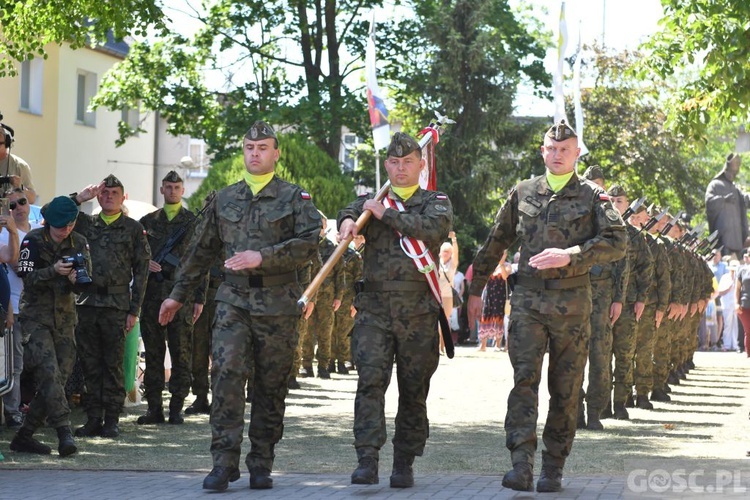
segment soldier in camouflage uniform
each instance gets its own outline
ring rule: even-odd
[[[412,466],[415,456],[422,456],[429,432],[426,403],[431,377],[438,365],[438,323],[440,303],[429,287],[427,280],[401,246],[402,237],[420,240],[431,253],[435,264],[439,247],[451,228],[453,217],[450,201],[443,193],[422,190],[419,186],[419,174],[425,164],[419,144],[410,136],[399,132],[394,135],[388,148],[385,165],[391,184],[388,198],[402,204],[402,209],[386,208],[385,204],[363,195],[338,214],[339,233],[342,239],[357,235],[356,220],[366,210],[372,211],[372,218],[362,231],[367,241],[363,259],[363,288],[353,301],[357,312],[352,341],[352,350],[358,373],[358,385],[355,399],[354,432],[358,466],[351,476],[352,484],[375,484],[379,482],[378,473],[379,449],[387,442],[384,399],[396,361],[398,389],[400,394],[393,438],[394,458],[390,486],[400,488],[411,487],[414,483]]]
[[[502,486],[521,491],[533,491],[533,466],[537,443],[538,391],[544,354],[549,346],[548,380],[550,393],[550,403],[543,436],[546,449],[542,455],[542,471],[536,486],[540,492],[561,490],[562,471],[576,432],[576,413],[589,345],[592,300],[589,273],[591,266],[621,259],[624,255],[627,242],[622,220],[611,204],[606,192],[591,182],[579,178],[574,172],[575,162],[580,152],[576,133],[563,121],[548,129],[541,149],[547,169],[547,174],[519,183],[511,192],[506,202],[496,215],[495,223],[473,262],[474,278],[470,286],[469,310],[471,323],[481,315],[481,294],[488,278],[505,250],[518,239],[521,251],[508,330],[509,354],[514,370],[514,386],[509,396],[505,424],[507,448],[511,451],[513,467],[503,478]]]
[[[309,374],[308,376],[312,376],[312,360],[314,354],[318,363],[318,377],[325,379],[330,379],[329,364],[331,360],[331,345],[334,316],[335,312],[340,308],[344,285],[343,263],[340,259],[315,294],[315,306],[308,324],[305,337],[301,337],[302,355],[302,365]],[[327,227],[327,218],[321,213],[323,224],[319,245],[319,251],[322,262],[326,262],[337,247],[325,235]],[[317,342],[317,353],[315,348]]]
[[[250,473],[250,487],[254,489],[271,489],[275,445],[282,437],[287,387],[298,342],[296,328],[300,313],[297,302],[303,292],[299,280],[299,272],[314,255],[322,225],[320,216],[307,192],[274,176],[274,168],[280,153],[275,133],[268,124],[257,120],[247,132],[243,141],[244,160],[247,171],[243,180],[219,191],[199,227],[180,268],[170,297],[162,305],[159,318],[162,325],[169,323],[183,304],[189,301],[216,257],[224,252],[225,277],[217,292],[216,318],[212,330],[212,398],[211,415],[213,468],[202,484],[204,489],[223,490],[240,477],[239,462],[244,422],[245,399],[244,386],[250,372],[254,373],[254,391],[248,435],[252,447],[245,461]]]
[[[87,437],[100,436],[113,438],[119,435],[118,423],[125,399],[123,363],[126,335],[137,322],[144,296],[151,253],[143,226],[123,213],[124,187],[114,175],[110,175],[98,185],[92,185],[70,196],[78,205],[96,197],[103,210],[95,217],[81,212],[74,229],[88,238],[90,246],[94,283],[77,298],[78,324],[76,330],[76,340],[84,377],[85,388],[83,402],[87,415],[87,422],[76,430],[76,436]]]
[[[52,449],[33,438],[34,431],[45,424],[57,430],[60,456],[67,456],[76,452],[77,448],[71,433],[69,416],[70,411],[63,386],[73,370],[76,353],[75,334],[76,310],[74,293],[81,291],[83,285],[76,285],[76,276],[91,273],[91,261],[86,238],[72,231],[79,210],[69,197],[57,197],[44,209],[45,227],[31,230],[22,242],[17,271],[25,284],[20,303],[20,318],[24,338],[28,339],[24,349],[24,369],[33,374],[38,387],[24,421],[10,445],[12,451],[42,454],[50,454]],[[83,272],[75,270],[73,262],[65,263],[63,258],[80,256],[85,266]]]
[[[590,430],[603,430],[604,427],[600,420],[601,413],[609,403],[612,386],[611,360],[612,356],[612,326],[618,319],[622,310],[629,272],[627,256],[616,261],[592,266],[589,273],[592,293],[591,334],[589,345],[588,374],[588,389],[585,393],[581,387],[577,428],[586,428]],[[591,166],[584,173],[583,177],[604,189],[604,174],[599,166]],[[584,410],[584,397],[587,406]]]
[[[141,317],[141,336],[144,342],[145,356],[144,389],[148,408],[145,414],[137,418],[138,425],[165,423],[162,395],[165,385],[164,359],[167,341],[172,365],[169,387],[170,395],[168,423],[181,425],[184,421],[182,414],[183,403],[190,390],[190,344],[194,323],[201,314],[205,300],[206,288],[205,280],[196,290],[187,307],[181,309],[173,322],[164,327],[158,324],[159,309],[163,300],[167,298],[173,287],[176,270],[189,245],[196,221],[196,216],[181,205],[184,192],[183,179],[174,171],[170,171],[162,181],[160,192],[164,197],[164,207],[139,219],[148,235],[148,242],[159,261],[149,260],[149,275]],[[176,232],[187,229],[180,241],[171,243],[172,247],[166,255],[162,255],[167,244]]]
[[[346,366],[351,361],[350,334],[354,325],[354,315],[356,311],[353,306],[355,295],[355,283],[362,278],[362,257],[356,249],[349,247],[342,258],[344,269],[344,290],[342,296],[341,307],[336,311],[332,339],[332,363],[336,360],[338,374],[348,374],[350,366]]]
[[[621,316],[613,326],[613,353],[615,360],[614,373],[613,410],[615,419],[630,419],[625,405],[629,395],[632,400],[633,374],[633,362],[638,329],[650,290],[653,285],[652,277],[654,262],[645,233],[639,233],[639,229],[635,227],[632,215],[626,224],[628,238],[628,250],[629,271],[626,301],[623,306]],[[622,186],[615,184],[607,191],[614,205],[622,214],[629,205],[627,194]]]

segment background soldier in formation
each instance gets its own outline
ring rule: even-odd
[[[621,259],[625,254],[627,239],[621,218],[611,205],[607,193],[592,183],[581,179],[574,173],[575,163],[580,152],[576,133],[563,121],[548,129],[541,150],[547,170],[546,174],[517,184],[496,216],[494,226],[473,262],[474,278],[471,284],[469,302],[470,322],[480,317],[482,305],[481,294],[487,280],[505,250],[518,238],[521,251],[508,331],[509,354],[514,370],[514,386],[509,395],[505,425],[507,445],[514,468],[503,477],[502,486],[521,491],[533,491],[533,466],[537,443],[538,390],[544,353],[549,348],[548,378],[550,394],[550,403],[543,436],[546,449],[542,455],[542,470],[536,488],[540,492],[559,491],[562,487],[562,472],[575,435],[578,402],[589,345],[592,302],[589,272],[591,266]]]
[[[144,376],[145,397],[148,404],[147,412],[136,420],[138,424],[157,424],[165,422],[162,395],[165,385],[164,361],[165,357],[165,340],[168,345],[172,366],[169,382],[170,401],[168,423],[173,424],[182,424],[184,420],[182,414],[183,403],[190,390],[190,350],[193,325],[202,312],[206,291],[206,282],[200,284],[191,300],[176,315],[175,320],[166,326],[161,326],[158,321],[159,309],[163,300],[167,298],[172,289],[177,268],[188,247],[194,228],[196,216],[181,205],[184,192],[183,180],[175,171],[171,171],[163,178],[160,192],[164,198],[164,207],[139,219],[148,235],[148,242],[159,261],[149,260],[149,275],[141,318],[141,334],[144,344],[146,366]],[[179,241],[172,241],[178,231],[186,231]]]
[[[438,323],[440,304],[431,292],[425,277],[401,247],[401,236],[421,240],[432,255],[434,265],[439,246],[451,228],[453,217],[450,201],[443,193],[422,190],[419,186],[419,174],[425,164],[419,144],[411,137],[399,132],[394,135],[388,148],[385,167],[392,185],[388,197],[402,204],[404,210],[396,210],[368,197],[361,197],[338,214],[340,239],[358,235],[355,220],[366,210],[371,210],[373,218],[363,230],[366,241],[363,262],[364,289],[356,296],[354,304],[357,311],[352,341],[352,350],[359,377],[355,400],[354,432],[358,466],[351,476],[352,484],[375,484],[379,482],[378,472],[379,450],[386,443],[384,396],[390,382],[394,361],[397,366],[399,405],[395,422],[393,471],[390,480],[390,487],[411,487],[414,483],[412,466],[415,456],[422,456],[429,432],[426,405],[430,379],[438,365]]]
[[[162,305],[159,318],[162,325],[169,323],[183,304],[188,303],[218,255],[225,255],[225,277],[216,294],[216,317],[212,333],[212,399],[211,415],[213,468],[202,484],[204,489],[223,490],[240,477],[239,462],[244,422],[245,399],[244,386],[250,372],[254,373],[254,391],[248,436],[252,445],[245,461],[250,473],[250,487],[254,489],[271,489],[275,445],[282,437],[287,387],[298,342],[296,328],[300,313],[297,304],[302,292],[298,273],[314,255],[322,225],[320,215],[312,203],[310,195],[297,186],[276,178],[273,170],[280,154],[275,133],[268,124],[257,120],[247,132],[243,141],[244,160],[247,172],[243,180],[219,191],[207,212],[178,271],[172,292]]]
[[[355,283],[362,279],[362,257],[356,248],[348,247],[343,257],[344,289],[342,295],[341,305],[335,313],[334,325],[332,337],[332,353],[330,370],[334,370],[333,363],[336,362],[336,371],[340,374],[348,374],[351,360],[350,337],[354,323],[354,316],[356,312],[353,306],[355,295]],[[360,235],[354,243],[365,241]]]
[[[77,299],[79,321],[76,330],[78,354],[83,370],[85,386],[83,401],[87,416],[87,423],[76,430],[76,436],[87,437],[100,436],[113,438],[119,435],[118,423],[125,399],[123,365],[125,338],[138,319],[145,292],[149,262],[151,254],[143,226],[123,213],[124,187],[114,175],[109,175],[98,185],[90,185],[82,191],[70,196],[78,205],[96,197],[101,207],[100,215],[93,216],[80,212],[74,229],[89,240],[94,282]]]
[[[86,238],[72,230],[79,210],[69,197],[57,197],[44,209],[45,227],[32,230],[25,237],[21,247],[17,273],[23,280],[25,290],[20,303],[20,317],[24,338],[28,339],[25,348],[25,369],[32,373],[37,384],[37,389],[23,424],[10,444],[12,451],[42,454],[50,454],[52,449],[33,438],[34,431],[45,424],[57,430],[60,457],[76,453],[77,448],[70,429],[70,411],[63,385],[72,372],[76,355],[75,326],[77,318],[74,293],[82,290],[76,283],[77,276],[91,273],[91,262]],[[65,258],[79,256],[83,266],[75,270],[73,262],[66,262]]]

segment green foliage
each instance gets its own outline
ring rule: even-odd
[[[353,182],[346,176],[342,174],[337,164],[321,150],[300,134],[284,134],[279,136],[281,154],[279,162],[276,167],[276,175],[283,179],[301,186],[311,194],[316,207],[330,218],[335,218],[338,210],[349,204],[355,197]],[[188,200],[190,208],[199,208],[209,192],[219,190],[242,179],[245,168],[242,154],[215,162],[199,188]]]
[[[737,119],[741,124],[748,120],[748,104],[750,100],[750,30],[747,23],[750,18],[750,3],[745,0],[661,0],[666,15],[660,22],[661,29],[645,46],[647,52],[640,69],[640,76],[645,80],[651,80],[655,77],[667,81],[676,76],[681,83],[669,102],[669,123],[676,130],[687,137],[706,140],[712,123]]]
[[[45,45],[52,43],[61,44],[68,41],[74,49],[89,45],[95,45],[105,42],[109,34],[119,40],[131,35],[144,36],[148,27],[154,27],[158,30],[163,30],[161,3],[154,0],[122,0],[112,1],[90,0],[0,0],[0,24],[2,28],[0,35],[0,77],[16,75],[15,62],[40,57],[46,58]]]

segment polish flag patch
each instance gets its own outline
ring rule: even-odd
[[[311,199],[311,195],[307,192],[305,191],[301,191],[300,195],[302,200],[309,200]]]
[[[449,198],[446,195],[442,194],[438,194],[437,196],[436,194],[436,199],[441,200],[446,200]]]
[[[610,198],[608,194],[604,193],[600,193],[599,196],[600,201],[610,201]]]

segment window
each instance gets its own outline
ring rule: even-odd
[[[140,125],[139,109],[135,109],[128,107],[122,109],[121,117],[121,121],[127,124],[131,129],[136,130],[135,135],[136,136],[140,135],[137,131]]]
[[[43,72],[43,60],[38,58],[21,62],[20,83],[21,94],[20,101],[20,110],[39,115],[42,113],[42,94]]]
[[[358,163],[358,158],[355,150],[362,140],[353,133],[345,133],[342,138],[343,142],[340,154],[340,162],[342,166],[342,171],[351,173],[356,170]]]
[[[89,110],[89,105],[96,92],[97,88],[96,74],[94,73],[79,70],[77,74],[77,88],[76,111],[76,123],[94,127],[96,124],[96,116],[95,112]]]

